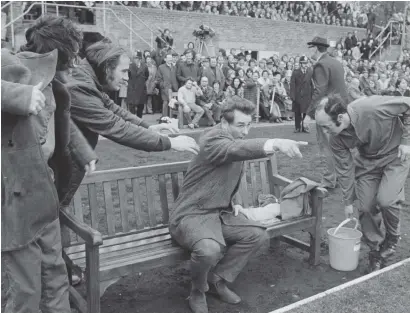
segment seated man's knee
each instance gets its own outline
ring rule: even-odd
[[[269,236],[267,232],[264,228],[258,227],[249,227],[249,229],[247,231],[248,233],[246,237],[247,240],[253,242],[257,245],[262,244],[267,241],[269,240]]]
[[[205,113],[203,112],[205,112],[203,108],[199,107],[198,109],[198,113],[203,114]]]
[[[213,263],[220,259],[221,253],[221,248],[220,244],[216,241],[212,239],[202,239],[195,244],[193,248],[193,253],[195,253],[196,257],[207,259],[209,261]]]
[[[191,108],[190,107],[185,105],[184,107],[183,105],[183,112],[186,113],[190,113],[191,112]]]

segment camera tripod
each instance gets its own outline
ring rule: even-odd
[[[203,54],[204,48],[208,56],[215,56],[215,50],[213,45],[212,38],[209,39],[209,44],[207,44],[205,39],[197,37],[195,41],[195,46],[198,46],[198,48],[197,52],[202,55],[204,55],[206,54]],[[199,44],[197,43],[199,40]]]

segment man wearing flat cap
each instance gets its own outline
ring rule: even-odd
[[[313,67],[312,80],[312,98],[310,107],[307,113],[311,118],[314,118],[316,110],[318,109],[319,103],[322,98],[332,93],[335,94],[339,94],[348,104],[348,99],[347,90],[344,78],[344,70],[342,64],[327,53],[327,49],[329,46],[326,39],[321,37],[315,37],[312,41],[308,42],[309,48],[313,49],[312,59],[317,60]],[[322,178],[321,185],[325,188],[330,188],[332,189],[336,187],[336,174],[333,156],[329,147],[329,135],[323,130],[321,126],[317,125],[317,138],[320,150],[325,156],[325,171]]]

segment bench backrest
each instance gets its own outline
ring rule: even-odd
[[[126,233],[140,232],[168,225],[169,211],[178,195],[183,181],[183,177],[187,170],[190,161],[143,166],[101,171],[96,172],[84,179],[69,208],[71,214],[100,232],[105,239]],[[257,198],[259,193],[274,194],[278,197],[280,192],[280,187],[275,184],[272,175],[277,174],[276,156],[245,162],[246,175],[243,176],[239,189],[244,207],[257,205]],[[71,234],[71,244],[82,241]]]

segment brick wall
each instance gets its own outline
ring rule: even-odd
[[[257,51],[276,51],[282,54],[309,53],[306,43],[315,36],[325,37],[329,40],[337,40],[349,31],[358,30],[359,38],[363,38],[366,32],[362,29],[301,23],[239,17],[211,15],[191,12],[170,11],[155,9],[128,7],[152,29],[157,31],[157,27],[171,29],[177,51],[182,52],[189,41],[195,41],[195,37],[191,33],[202,24],[210,25],[216,32],[213,42],[215,48],[239,48],[243,46],[247,49]],[[106,11],[105,17],[106,23],[106,35],[121,45],[129,47],[130,31],[110,12]],[[132,23],[132,29],[146,41],[151,43],[151,32],[133,16],[130,20],[130,13],[125,9],[119,6],[105,6],[112,9],[118,17],[128,24]],[[148,49],[148,46],[133,33],[132,38],[132,49]],[[103,26],[103,13],[100,9],[96,15],[96,25],[102,32]]]

